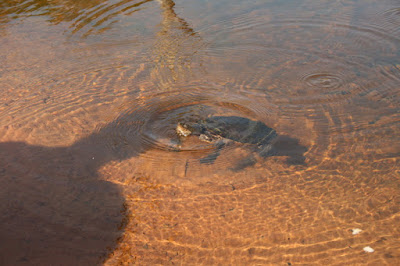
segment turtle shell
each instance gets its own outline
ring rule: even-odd
[[[254,121],[243,117],[233,116],[214,116],[206,119],[202,125],[206,130],[208,134],[215,136],[219,136],[223,138],[232,140],[237,142],[244,143],[259,145],[267,144],[277,137],[277,134],[275,130],[267,126],[263,123],[259,121]]]
[[[212,116],[203,120],[184,123],[185,128],[190,130],[191,135],[198,136],[200,140],[208,142],[214,143],[216,147],[215,151],[204,158],[200,159],[200,162],[209,164],[214,162],[219,155],[222,148],[231,140],[238,143],[249,144],[256,147],[256,151],[261,157],[280,156],[287,156],[287,163],[295,165],[303,165],[305,161],[304,153],[308,150],[305,146],[299,144],[299,140],[284,135],[278,136],[275,130],[269,127],[262,122],[249,119],[244,117],[232,116]],[[232,170],[240,170],[255,163],[256,161],[253,155],[251,155]]]

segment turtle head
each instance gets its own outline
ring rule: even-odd
[[[190,135],[194,135],[198,136],[204,132],[205,131],[205,127],[200,123],[192,122],[179,122],[176,128],[176,133],[181,137],[186,137]]]
[[[178,123],[177,127],[176,128],[176,132],[178,136],[182,137],[186,137],[192,134],[193,131],[190,126],[185,123]]]

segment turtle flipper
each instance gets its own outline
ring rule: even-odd
[[[200,159],[200,163],[203,164],[213,164],[217,158],[220,154],[219,150],[216,150],[216,151],[208,155],[207,156]]]
[[[278,136],[274,141],[269,144],[259,147],[259,155],[263,157],[276,156],[287,156],[286,162],[290,165],[305,165],[305,158],[304,154],[308,149],[304,146],[299,143],[299,140],[285,135]]]
[[[200,159],[200,163],[205,164],[213,164],[220,154],[220,150],[225,146],[227,142],[223,140],[221,140],[215,143],[216,149],[210,154],[205,157]]]
[[[263,145],[258,148],[258,152],[260,156],[265,157],[263,158],[273,156],[277,154],[277,152],[275,148],[272,144],[265,144],[267,145]]]

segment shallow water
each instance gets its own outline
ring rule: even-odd
[[[109,265],[128,264],[228,264],[247,265],[396,264],[400,262],[400,167],[400,4],[392,0],[217,1],[199,0],[179,1],[165,0],[21,1],[5,0],[0,5],[0,265],[84,265],[102,263]],[[194,135],[180,141],[175,132],[177,123],[189,120],[203,120],[211,116],[237,116],[261,122],[277,131],[280,140],[273,144],[277,152],[272,156],[261,156],[252,143],[231,142],[218,151],[213,144],[199,141]],[[218,156],[206,164],[201,160],[217,152]],[[291,163],[290,156],[305,159],[300,163]],[[368,245],[375,251],[371,253],[362,250]],[[351,234],[355,228],[363,229],[359,234]]]

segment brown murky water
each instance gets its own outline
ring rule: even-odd
[[[0,265],[126,265],[193,264],[250,265],[341,265],[345,264],[396,265],[400,262],[400,3],[392,0],[217,1],[127,0],[78,0],[30,1],[2,0],[0,7]],[[193,136],[180,140],[175,131],[177,123],[189,120],[200,121],[215,116],[240,117],[263,123],[277,132],[277,141],[272,144],[275,153],[264,156],[253,143],[233,141],[219,149]],[[358,234],[353,234],[353,229],[362,229]]]

